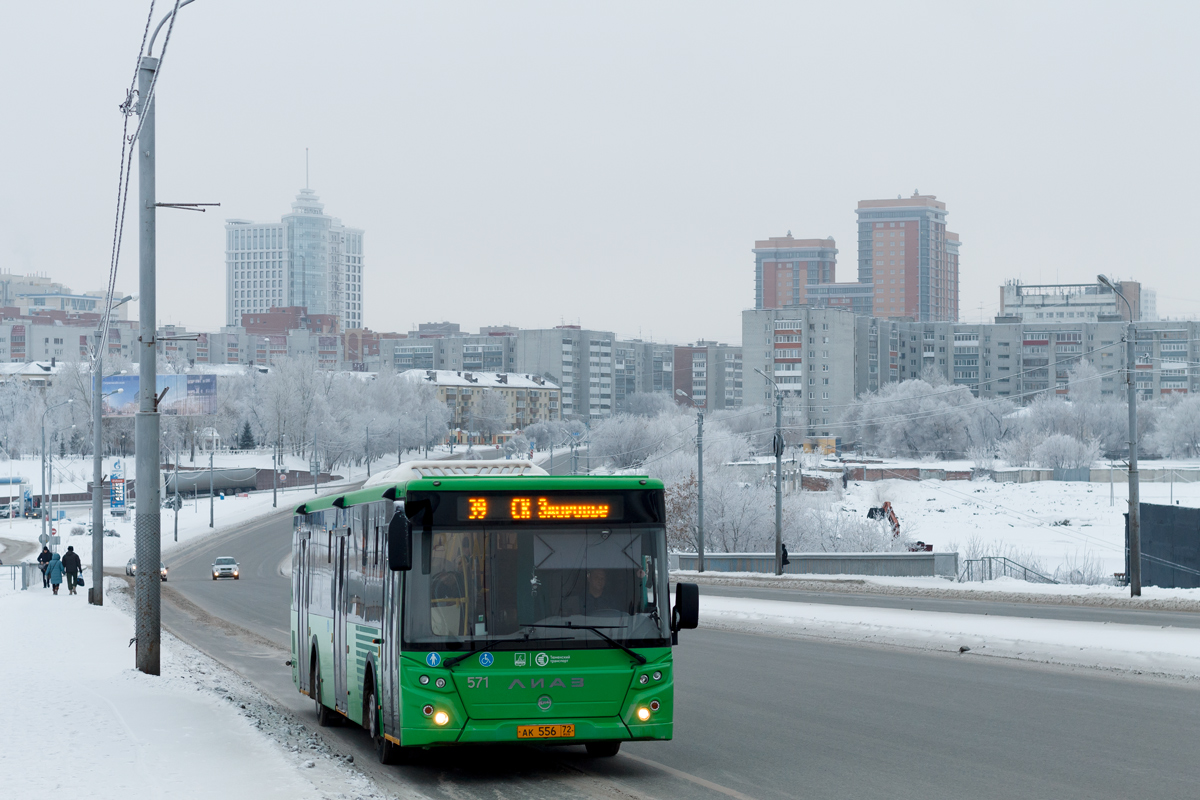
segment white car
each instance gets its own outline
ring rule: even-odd
[[[238,564],[234,558],[230,557],[218,557],[214,562],[212,566],[212,579],[225,578],[231,577],[236,580],[240,580],[240,569]]]

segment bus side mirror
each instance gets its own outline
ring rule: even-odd
[[[672,614],[672,632],[676,634],[680,629],[694,629],[698,627],[699,607],[699,592],[697,584],[680,582],[676,584],[676,599]]]
[[[403,510],[397,510],[394,514],[388,528],[388,566],[391,571],[407,571],[411,569],[412,563],[412,537],[411,528],[408,519]]]

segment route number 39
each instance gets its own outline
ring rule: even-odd
[[[466,677],[468,688],[488,688],[489,684],[487,675],[483,677]]]

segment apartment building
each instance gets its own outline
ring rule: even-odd
[[[499,426],[506,430],[522,429],[533,423],[561,419],[561,390],[557,385],[539,375],[445,370],[409,370],[400,375],[404,379],[436,386],[439,401],[445,403],[452,413],[451,429],[478,430],[478,418],[488,412],[481,407],[482,397],[489,392],[502,396],[507,403],[506,417]]]
[[[836,278],[836,243],[832,237],[824,239],[794,239],[790,231],[785,236],[756,241],[753,250],[755,257],[755,309],[778,308],[801,305],[806,302],[806,286],[834,283]]]
[[[845,407],[856,395],[855,346],[856,315],[845,309],[786,308],[744,310],[742,320],[742,348],[745,390],[744,404],[769,405],[773,403],[775,386],[784,394],[784,425],[809,437],[836,435],[835,425]],[[770,377],[774,386],[760,372]]]
[[[565,325],[549,329],[519,330],[516,336],[515,363],[519,372],[544,376],[561,387],[562,417],[586,420],[608,417],[614,410],[614,333],[583,329],[579,326]]]
[[[690,345],[675,347],[673,357],[674,366],[673,381],[676,403],[710,411],[741,407],[744,395],[743,357],[742,348],[721,343],[701,341]]]
[[[1113,289],[1098,283],[1037,285],[1023,283],[1019,280],[1008,280],[1000,289],[1000,316],[1018,317],[1026,323],[1051,322],[1066,323],[1079,320],[1097,321],[1100,317],[1115,315],[1128,321],[1132,310],[1134,320],[1156,319],[1156,311],[1152,310],[1149,316],[1143,313],[1143,305],[1154,305],[1151,293],[1144,292],[1140,283],[1135,281],[1119,281],[1115,284],[1129,305],[1124,302]]]
[[[959,236],[946,230],[947,205],[934,196],[915,193],[911,197],[892,200],[866,200],[858,202],[858,282],[874,287],[873,315],[877,317],[905,317],[921,321],[957,321],[959,312]]]

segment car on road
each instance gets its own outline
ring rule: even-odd
[[[131,559],[127,562],[126,569],[126,575],[135,577],[137,568],[137,562],[136,557]],[[168,579],[168,569],[164,562],[160,562],[160,578],[165,583]]]
[[[212,566],[212,579],[225,578],[231,577],[236,580],[240,580],[240,569],[236,559],[229,557],[218,557],[214,562]]]

